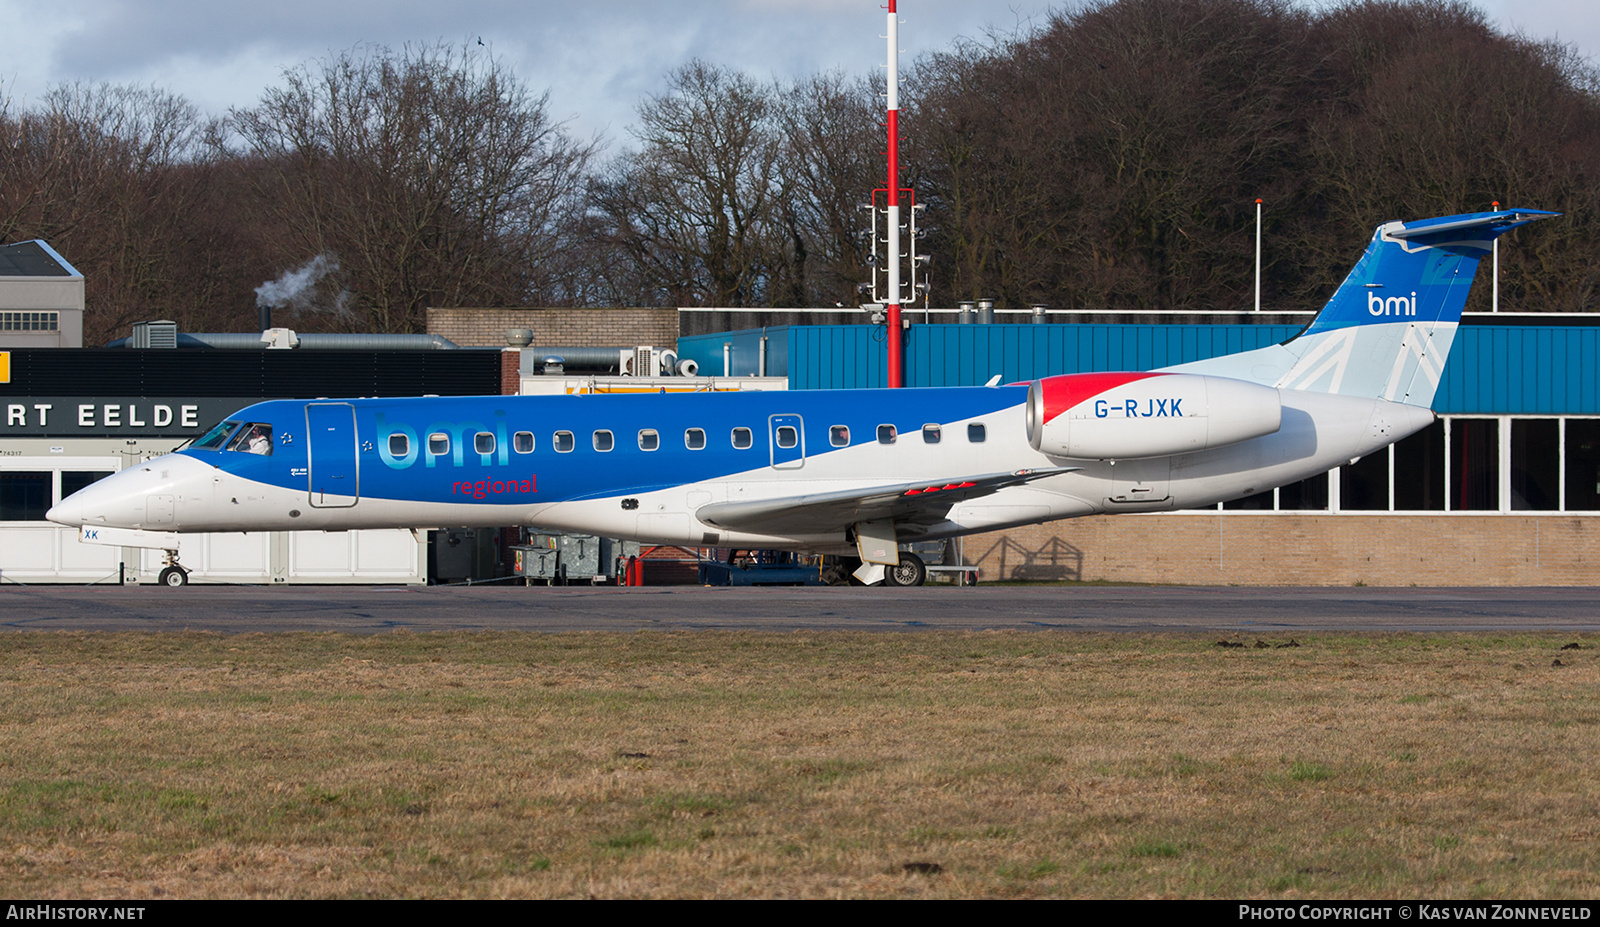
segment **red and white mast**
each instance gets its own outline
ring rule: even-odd
[[[901,282],[900,215],[898,173],[898,27],[896,0],[887,0],[887,239],[886,243],[887,297],[887,387],[898,388],[903,387],[903,333],[901,319]]]

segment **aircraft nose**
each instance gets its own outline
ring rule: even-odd
[[[81,489],[61,501],[46,513],[46,518],[53,522],[71,527],[90,526],[136,528],[148,527],[148,501],[153,493],[173,493],[175,480],[165,470],[172,470],[182,477],[190,468],[182,466],[186,461],[178,458],[158,471],[149,464],[140,464],[112,474]],[[172,521],[168,505],[168,522]]]
[[[71,527],[81,527],[84,523],[84,508],[83,501],[79,497],[84,493],[80,490],[74,493],[49,509],[46,514],[46,518],[52,522]]]

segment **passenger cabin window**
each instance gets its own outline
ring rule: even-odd
[[[830,442],[833,447],[845,447],[849,445],[850,441],[849,430],[848,426],[840,425],[835,425],[830,427],[829,432]]]
[[[970,423],[967,427],[967,438],[970,443],[983,443],[986,439],[986,429],[984,423]]]
[[[929,423],[922,426],[922,433],[923,439],[926,444],[936,444],[940,442],[941,436],[941,425],[934,423]]]
[[[877,439],[878,443],[886,445],[895,443],[897,435],[895,426],[891,424],[882,424],[877,427]]]
[[[798,433],[797,429],[793,426],[784,425],[777,428],[775,437],[778,448],[791,449],[797,446],[799,442]]]
[[[751,447],[753,442],[751,429],[744,427],[738,427],[733,429],[732,434],[732,443],[734,448],[739,449],[747,449]]]
[[[409,439],[406,434],[397,432],[390,435],[388,439],[389,455],[396,458],[405,458],[409,453]]]
[[[240,429],[229,443],[227,449],[231,451],[245,452],[269,457],[273,450],[271,425],[263,423],[249,423]]]
[[[608,452],[612,450],[614,446],[614,436],[612,432],[608,430],[594,430],[592,438],[593,448],[599,452]]]
[[[528,454],[534,452],[535,440],[533,432],[521,431],[513,434],[513,448],[516,453],[521,454]]]
[[[489,432],[477,432],[474,437],[474,451],[481,455],[493,454],[496,448],[496,439],[494,434]]]
[[[448,434],[444,433],[433,433],[428,436],[428,454],[435,456],[440,456],[448,453],[450,449],[450,438]]]
[[[236,421],[225,421],[215,426],[195,443],[192,447],[204,449],[217,449],[222,447],[227,437],[240,423]]]
[[[703,449],[706,445],[706,435],[704,430],[700,428],[690,428],[685,430],[684,439],[686,448],[693,450],[698,450]]]
[[[646,451],[654,451],[658,449],[659,445],[659,435],[657,431],[653,429],[641,429],[638,433],[638,445],[641,450]]]
[[[557,453],[568,453],[573,451],[575,447],[575,438],[573,433],[569,431],[559,431],[554,433],[553,440],[553,445]]]

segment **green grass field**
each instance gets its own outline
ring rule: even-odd
[[[927,897],[1580,898],[1600,895],[1600,684],[1595,641],[1571,635],[1508,634],[1300,636],[1221,647],[1214,636],[1038,633],[730,633],[346,635],[73,634],[7,633],[0,661],[0,893],[14,897]]]

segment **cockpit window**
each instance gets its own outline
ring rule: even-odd
[[[227,437],[240,423],[236,421],[225,421],[215,426],[195,443],[192,447],[204,449],[217,449],[221,448]]]
[[[245,452],[265,456],[271,456],[273,447],[272,438],[272,427],[265,423],[246,423],[226,446],[229,451]]]

